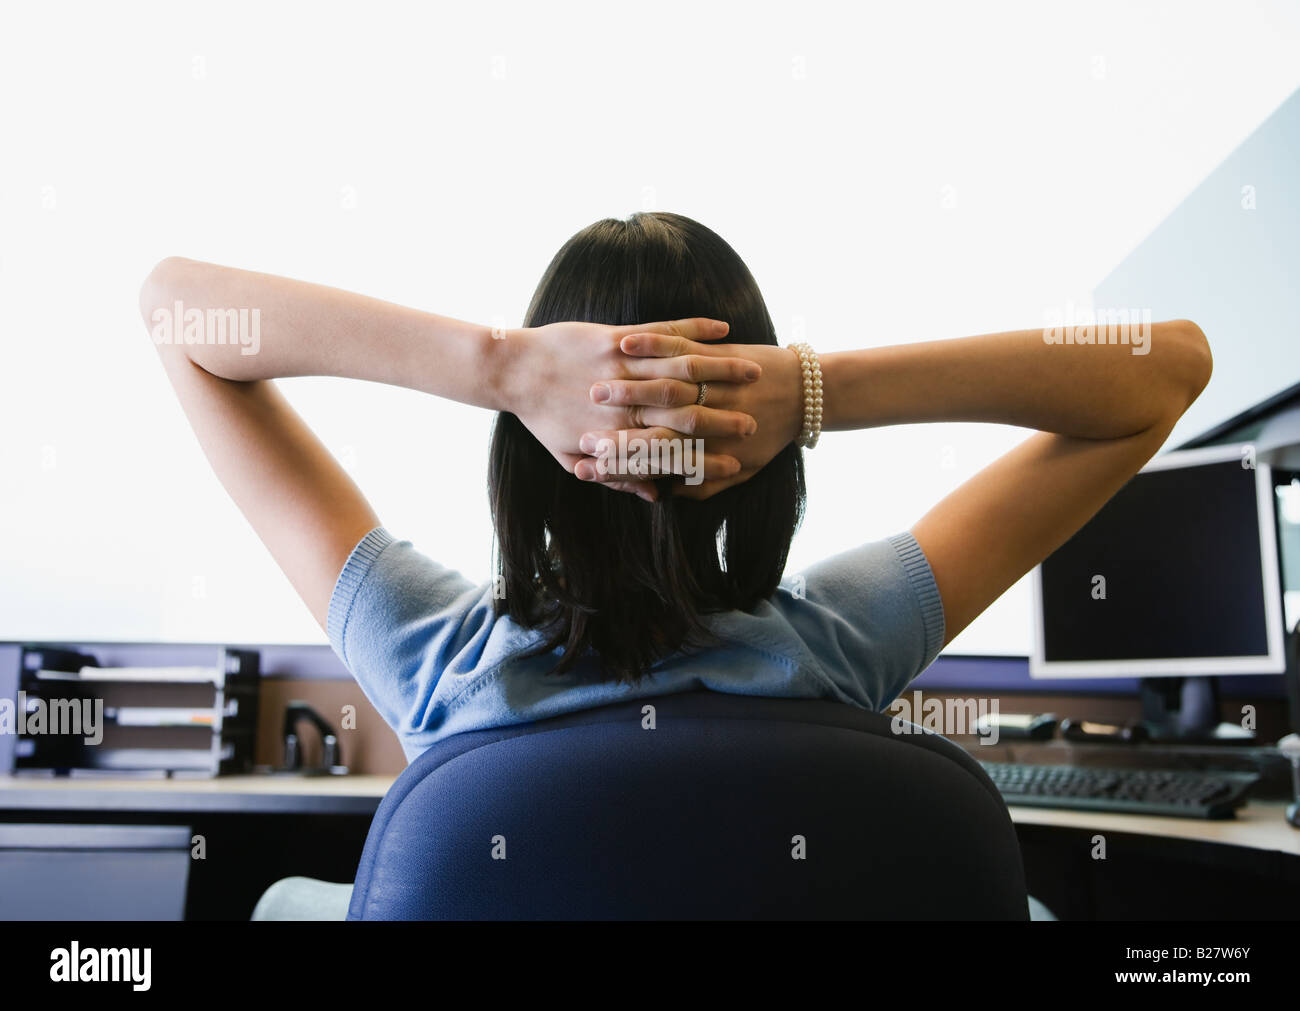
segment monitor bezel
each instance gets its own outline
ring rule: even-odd
[[[1284,638],[1272,470],[1270,465],[1257,461],[1255,444],[1247,442],[1185,450],[1174,450],[1156,457],[1140,470],[1139,474],[1163,470],[1187,468],[1250,458],[1256,475],[1256,494],[1260,533],[1261,570],[1264,584],[1267,654],[1244,656],[1051,661],[1045,658],[1041,564],[1032,569],[1033,644],[1029,659],[1029,674],[1033,679],[1165,677],[1218,675],[1281,674],[1285,669]]]

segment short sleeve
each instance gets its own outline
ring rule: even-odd
[[[492,623],[489,592],[416,550],[410,542],[395,540],[383,526],[368,533],[352,551],[337,580],[328,609],[327,630],[330,644],[385,720],[400,733],[422,721],[439,680],[450,666],[475,666]]]
[[[848,695],[871,709],[885,709],[937,656],[944,642],[945,627],[942,603],[929,563],[915,537],[906,532],[830,557],[794,577],[793,589],[782,593],[781,601],[790,621],[829,677]]]

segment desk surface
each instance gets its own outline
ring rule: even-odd
[[[57,811],[209,813],[372,814],[395,779],[387,776],[300,777],[277,775],[251,775],[201,779],[64,779],[0,776],[0,811]],[[1284,802],[1252,801],[1232,820],[1218,821],[1016,806],[1009,807],[1015,823],[1159,837],[1274,851],[1300,856],[1300,831],[1286,824]]]
[[[359,775],[339,776],[245,775],[207,779],[163,778],[131,778],[119,779],[0,776],[0,811],[55,811],[204,813],[373,814],[395,777]]]
[[[1138,835],[1218,844],[1284,853],[1300,857],[1300,829],[1292,828],[1285,820],[1286,803],[1278,801],[1252,801],[1238,811],[1234,819],[1216,821],[1196,819],[1048,808],[1013,806],[1009,808],[1013,821],[1021,825],[1036,825]]]

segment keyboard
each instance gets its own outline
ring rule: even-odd
[[[1259,776],[1251,773],[1156,769],[1085,767],[1061,765],[980,762],[1008,805],[1034,806],[1209,819],[1231,819]]]

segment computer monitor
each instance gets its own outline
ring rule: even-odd
[[[1152,461],[1126,485],[1082,529],[1033,571],[1035,627],[1030,672],[1034,678],[1137,677],[1282,673],[1286,668],[1271,468],[1256,460],[1251,444],[1173,451]]]

